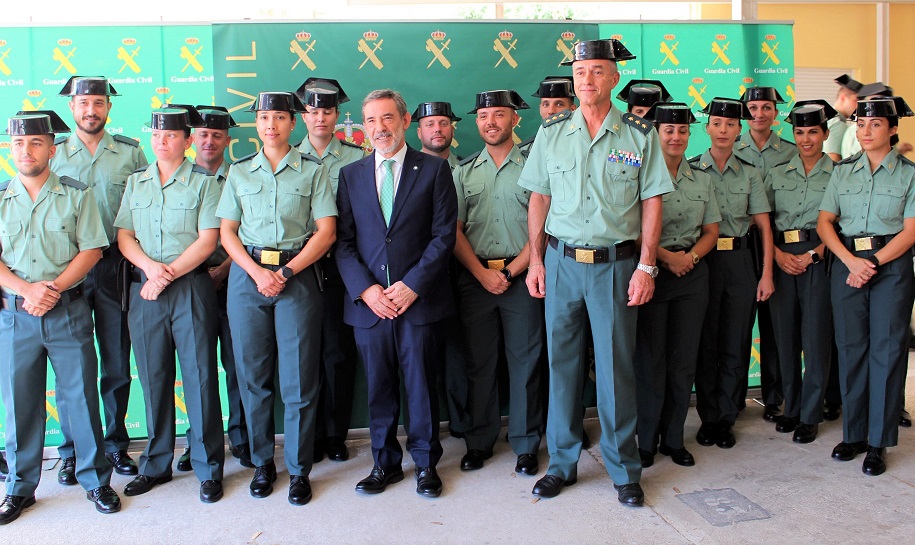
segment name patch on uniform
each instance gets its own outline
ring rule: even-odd
[[[626,165],[640,167],[643,159],[642,155],[637,154],[633,152],[624,151],[624,150],[611,149],[608,157],[608,161],[614,163],[621,163]]]

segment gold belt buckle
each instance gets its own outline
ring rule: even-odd
[[[854,246],[856,251],[864,251],[873,249],[873,241],[871,237],[855,238],[854,241]]]
[[[717,250],[723,250],[728,251],[734,249],[734,237],[725,237],[723,238],[718,238],[717,241],[717,247],[716,245]]]
[[[488,269],[494,270],[498,270],[500,271],[505,268],[505,259],[493,259],[491,260],[487,260],[487,265]]]
[[[783,232],[784,243],[795,243],[800,242],[800,230],[791,230]]]
[[[277,266],[279,265],[281,253],[280,251],[268,250],[262,250],[260,256],[260,262],[261,264]]]
[[[595,251],[587,249],[575,249],[575,258],[576,262],[580,263],[593,264]]]

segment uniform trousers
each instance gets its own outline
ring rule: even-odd
[[[832,358],[833,336],[829,283],[825,263],[809,265],[803,274],[791,275],[776,267],[775,274],[775,292],[770,300],[770,304],[777,342],[785,402],[784,415],[806,424],[817,424],[822,422],[823,402],[829,378],[830,363]],[[817,246],[817,241],[779,244],[779,249],[792,254],[801,255]]]
[[[873,447],[891,447],[897,445],[899,415],[902,404],[901,386],[905,376],[909,335],[909,320],[915,295],[915,280],[913,276],[911,255],[907,253],[902,256],[881,266],[875,276],[861,288],[849,287],[846,282],[849,271],[841,261],[836,260],[831,271],[831,295],[839,364],[839,377],[843,406],[843,437],[845,442],[866,442]],[[876,250],[854,252],[857,257],[873,256]]]
[[[754,270],[751,252],[746,249],[725,251],[714,250],[706,256],[709,272],[709,301],[702,330],[695,382],[697,401],[697,411],[703,423],[724,423],[732,426],[736,420],[740,403],[744,398],[751,349],[753,320],[755,312],[756,292],[758,283]]]
[[[130,343],[127,312],[122,313],[117,278],[117,269],[122,256],[115,246],[106,257],[101,258],[91,270],[82,284],[85,298],[94,317],[95,332],[101,362],[99,387],[105,419],[104,450],[110,453],[128,449],[130,440],[125,423],[128,406],[131,380]],[[57,448],[61,458],[74,457],[72,434],[67,417],[61,417],[62,444]],[[65,416],[70,407],[58,404],[58,412]]]
[[[466,448],[484,451],[492,450],[501,428],[497,373],[500,352],[504,346],[509,378],[509,412],[508,439],[516,455],[537,453],[540,443],[540,430],[543,424],[543,409],[540,400],[540,380],[543,357],[544,318],[542,301],[531,297],[525,283],[526,274],[515,277],[508,290],[499,296],[488,292],[470,272],[463,268],[459,274],[460,309],[465,335],[469,345],[469,364],[467,369],[469,425],[466,432]]]
[[[585,316],[589,316],[594,340],[597,409],[602,430],[600,448],[609,476],[618,485],[640,482],[641,464],[636,445],[636,413],[634,357],[638,308],[627,306],[629,283],[637,264],[633,258],[603,264],[584,264],[563,256],[565,243],[558,241],[558,249],[548,245],[545,256],[546,280],[545,318],[550,375],[549,382],[549,406],[546,430],[550,461],[548,473],[567,480],[575,479],[582,445],[582,392],[585,376],[582,354],[584,336],[581,325]]]
[[[229,277],[228,313],[233,337],[237,372],[241,388],[251,450],[251,459],[255,466],[263,466],[273,461],[275,446],[274,404],[276,396],[276,378],[284,408],[285,463],[290,475],[309,476],[313,462],[315,424],[319,394],[319,374],[323,301],[312,268],[307,268],[287,281],[282,292],[277,297],[266,297],[258,292],[256,284],[241,267],[233,262]]]
[[[675,450],[683,447],[684,427],[689,407],[695,375],[702,323],[708,301],[709,273],[706,261],[700,261],[692,270],[680,278],[667,269],[662,268],[655,282],[655,290],[653,299],[639,309],[635,358],[636,366],[639,449],[655,452],[659,443]]]
[[[217,310],[216,293],[209,275],[203,272],[192,271],[175,280],[153,302],[140,297],[141,288],[146,281],[146,274],[141,274],[140,283],[132,283],[130,309],[128,313],[132,342],[137,363],[138,375],[146,403],[146,413],[148,442],[139,460],[139,475],[159,477],[171,474],[175,443],[176,368],[175,353],[180,366],[186,411],[190,425],[187,438],[194,473],[200,481],[222,479],[225,453],[218,385],[216,338],[217,324],[215,318]]]
[[[237,375],[233,344],[227,309],[227,301],[228,287],[225,283],[217,292],[217,299],[219,320],[218,335],[220,360],[225,371],[228,408],[229,414],[226,431],[230,445],[234,447],[248,444],[248,435],[239,382]]]
[[[109,484],[112,469],[104,457],[98,397],[96,385],[98,366],[92,333],[93,325],[89,306],[84,297],[63,305],[59,305],[41,317],[32,316],[21,310],[0,310],[0,339],[5,347],[0,352],[0,384],[6,416],[5,451],[9,470],[6,480],[6,494],[31,497],[37,488],[42,471],[42,452],[45,438],[47,374],[48,359],[57,378],[56,400],[65,402],[71,408],[66,414],[58,413],[61,421],[65,420],[73,432],[72,439],[76,446],[75,474],[80,484],[88,491]]]

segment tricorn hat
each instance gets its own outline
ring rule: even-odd
[[[221,130],[226,130],[239,126],[229,113],[227,108],[220,106],[201,105],[196,107],[197,110],[203,119],[205,128]]]
[[[309,77],[298,89],[295,93],[306,106],[310,106],[316,108],[331,108],[336,107],[350,100],[336,79]]]
[[[94,95],[111,96],[119,96],[107,78],[100,76],[91,76],[87,77],[81,76],[72,76],[65,84],[59,93],[60,96]]]
[[[753,101],[770,101],[779,104],[785,103],[785,101],[774,87],[751,87],[746,89],[740,100],[746,103]]]
[[[657,124],[691,124],[698,122],[687,104],[679,102],[657,102],[645,113],[644,118]]]
[[[576,61],[597,59],[598,60],[609,60],[614,62],[628,60],[632,60],[636,58],[618,39],[604,39],[602,40],[593,40],[581,41],[574,45],[572,60],[562,61],[560,65],[571,65]]]
[[[274,111],[305,112],[305,106],[295,93],[285,92],[260,92],[257,97],[248,110],[253,112],[260,111]]]
[[[538,89],[539,90],[530,96],[541,98],[567,98],[574,99],[573,80],[572,76],[550,76],[541,82]]]
[[[493,107],[508,107],[516,110],[529,109],[529,105],[524,101],[516,91],[512,90],[493,90],[477,93],[474,109],[467,113],[476,113],[479,109]]]
[[[450,102],[445,102],[438,101],[434,102],[424,102],[419,104],[413,113],[411,117],[412,120],[418,120],[427,117],[439,116],[448,117],[455,122],[459,121],[462,119],[454,114]]]
[[[20,111],[16,115],[9,118],[7,131],[2,134],[12,136],[48,135],[65,132],[70,132],[69,128],[66,124],[55,112],[47,110],[41,110],[37,111]]]
[[[809,127],[821,125],[839,114],[827,101],[821,99],[797,101],[795,106],[789,113],[786,121],[796,127]]]
[[[716,116],[737,119],[743,119],[748,120],[753,118],[745,103],[739,100],[729,98],[715,97],[701,111],[710,116]]]

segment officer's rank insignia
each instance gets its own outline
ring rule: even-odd
[[[642,155],[622,150],[615,149],[611,149],[608,156],[608,162],[615,163],[619,163],[629,166],[641,167],[643,156]]]

